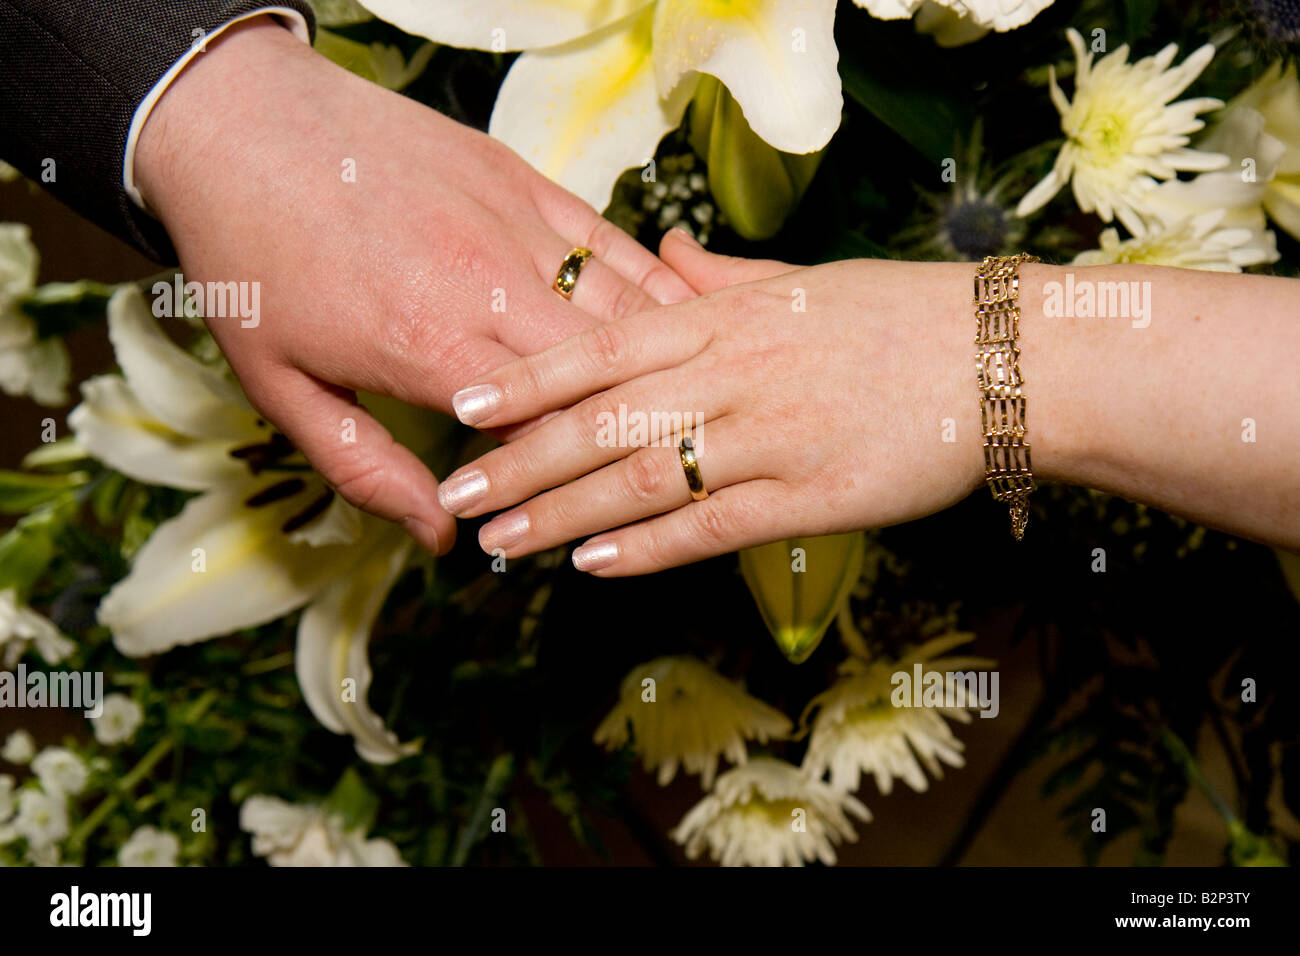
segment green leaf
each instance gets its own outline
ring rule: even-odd
[[[514,774],[514,759],[512,754],[501,754],[493,761],[470,816],[458,835],[451,861],[452,866],[463,866],[467,862],[471,849],[488,834],[493,812],[499,805],[501,797]]]
[[[90,477],[89,473],[81,471],[64,474],[47,475],[13,471],[0,470],[0,514],[24,514],[43,504],[47,503],[83,485]]]
[[[380,802],[378,797],[368,788],[355,768],[349,767],[343,774],[325,801],[323,806],[328,812],[339,815],[343,820],[347,829],[367,832],[373,827],[378,811]]]
[[[934,78],[924,77],[895,63],[895,57],[878,50],[856,57],[841,57],[840,70],[844,88],[849,96],[865,108],[935,165],[952,156],[959,137],[964,136],[970,125],[970,110],[958,100],[934,85]]]
[[[104,320],[108,301],[116,287],[107,284],[84,280],[71,283],[49,283],[34,290],[19,302],[19,308],[36,323],[39,338],[61,337],[83,326],[100,323]]]

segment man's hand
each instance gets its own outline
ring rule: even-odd
[[[142,195],[170,232],[189,282],[260,282],[260,322],[248,328],[237,317],[208,317],[208,325],[255,406],[293,441],[346,500],[379,516],[401,522],[428,550],[445,551],[454,539],[454,521],[437,505],[437,482],[420,460],[356,403],[357,390],[447,411],[454,391],[519,355],[536,352],[586,328],[658,303],[682,301],[695,293],[657,258],[578,199],[538,174],[507,147],[410,100],[363,81],[314,53],[266,16],[237,25],[211,42],[166,92],[146,124],[138,144],[135,171]],[[575,245],[594,250],[569,303],[549,288],[563,257]],[[356,442],[342,441],[346,418],[356,421]]]

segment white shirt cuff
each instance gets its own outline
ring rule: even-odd
[[[310,34],[307,21],[299,11],[286,7],[270,5],[240,15],[198,39],[187,51],[159,80],[140,103],[135,112],[128,133],[123,163],[123,186],[127,194],[138,207],[148,212],[148,207],[135,184],[134,173],[134,161],[136,148],[140,134],[152,110],[172,83],[207,43],[235,24],[260,15],[275,14],[303,42],[310,43]]]

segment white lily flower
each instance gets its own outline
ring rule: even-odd
[[[803,154],[822,149],[838,127],[843,100],[837,69],[838,54],[833,37],[835,0],[751,0],[701,3],[694,0],[569,0],[561,4],[539,0],[361,0],[370,11],[407,31],[456,46],[499,51],[526,50],[513,66],[498,95],[489,130],[543,173],[600,210],[608,204],[614,183],[625,169],[645,163],[662,137],[678,126],[702,74],[711,74],[727,86],[755,133],[781,151]]]
[[[17,309],[17,301],[34,289],[39,261],[37,250],[30,240],[30,230],[25,224],[0,222],[0,389],[13,396],[27,395],[42,405],[61,405],[67,402],[66,388],[70,366],[66,349],[59,339],[37,340],[35,323]]]
[[[1278,61],[1271,66],[1262,77],[1230,104],[1225,125],[1237,111],[1248,110],[1256,113],[1263,119],[1263,134],[1282,144],[1283,150],[1264,192],[1263,204],[1269,216],[1280,226],[1294,237],[1300,240],[1300,79],[1294,62],[1284,70],[1282,62]]]
[[[410,753],[365,703],[371,675],[364,659],[372,622],[412,549],[393,525],[362,513],[334,495],[286,440],[257,415],[234,383],[178,348],[163,334],[138,288],[127,287],[114,294],[108,308],[110,336],[125,376],[101,376],[83,384],[84,401],[68,418],[80,444],[108,465],[140,481],[204,493],[190,500],[178,515],[159,526],[136,555],[131,571],[99,604],[99,621],[112,630],[117,648],[129,656],[143,656],[264,623],[308,605],[299,627],[298,667],[306,702],[317,718],[334,732],[356,732],[358,751],[365,759],[387,763]],[[338,598],[338,590],[366,580],[373,588],[359,617],[355,601]],[[350,616],[331,620],[331,608]]]
[[[1160,181],[1173,179],[1179,170],[1206,171],[1224,168],[1227,156],[1188,148],[1189,135],[1205,126],[1197,114],[1224,106],[1220,100],[1206,96],[1170,103],[1197,78],[1214,56],[1214,47],[1207,43],[1188,56],[1179,66],[1170,68],[1178,48],[1170,43],[1157,54],[1129,64],[1126,44],[1094,63],[1081,35],[1071,27],[1066,33],[1077,60],[1074,100],[1069,102],[1057,84],[1054,66],[1050,71],[1050,97],[1061,115],[1061,127],[1067,138],[1049,174],[1023,197],[1015,211],[1022,217],[1046,205],[1068,181],[1081,211],[1097,213],[1106,223],[1117,217],[1130,232],[1137,232],[1142,215],[1149,211],[1144,196]]]
[[[173,834],[148,825],[136,829],[118,851],[118,866],[127,867],[176,867],[178,863],[180,844],[179,838]]]
[[[271,866],[349,867],[387,867],[406,866],[395,844],[383,838],[368,839],[359,831],[346,829],[342,821],[316,806],[291,804],[278,798],[262,795],[252,795],[240,807],[240,827],[253,835],[253,853],[266,858]]]

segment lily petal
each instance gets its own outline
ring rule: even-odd
[[[309,602],[332,577],[345,574],[358,555],[353,546],[314,547],[294,543],[282,528],[316,495],[301,493],[254,507],[246,502],[274,480],[262,479],[228,483],[188,502],[180,514],[158,526],[137,555],[131,572],[111,590],[99,605],[98,620],[112,631],[118,651],[128,656],[145,656],[273,620]]]
[[[390,763],[419,751],[419,744],[402,744],[366,703],[373,674],[368,659],[368,645],[374,623],[390,590],[405,567],[412,548],[412,540],[396,526],[385,526],[349,573],[333,580],[305,610],[299,623],[296,662],[298,681],[310,710],[323,725],[337,734],[351,734],[355,739],[357,752],[362,758],[375,763]],[[345,680],[350,693],[344,697]]]
[[[457,47],[501,52],[536,49],[564,43],[592,32],[615,21],[648,4],[651,0],[438,0],[360,0],[361,4],[377,16],[410,33]]]
[[[159,421],[141,404],[123,378],[116,375],[103,375],[86,380],[81,386],[83,401],[67,417],[81,448],[116,470],[138,481],[186,490],[201,491],[248,474],[247,466],[229,455],[230,444],[206,439],[196,439],[178,433]]]
[[[660,92],[673,91],[688,73],[696,71],[713,75],[723,82],[741,106],[750,128],[772,146],[787,153],[811,153],[825,146],[839,126],[843,100],[837,66],[838,54],[833,35],[836,0],[660,0],[656,5],[653,38],[655,64]]]
[[[152,314],[141,290],[134,286],[126,286],[114,293],[108,305],[109,336],[118,362],[137,400],[155,418],[183,435],[249,443],[265,436],[257,415],[246,402],[238,386],[185,352],[168,339]]]
[[[519,153],[538,170],[601,211],[608,205],[615,181],[624,170],[647,161],[665,134],[679,125],[694,88],[683,83],[664,100],[660,100],[651,58],[653,8],[649,8],[572,43],[520,56],[505,79],[492,116],[489,132]]]

